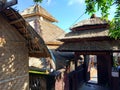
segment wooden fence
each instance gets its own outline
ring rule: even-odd
[[[57,88],[55,87],[56,81],[58,86],[60,86],[61,83],[59,81],[63,80],[62,79],[57,77],[60,77],[61,73],[59,72],[54,72],[56,73],[47,74],[43,74],[33,73],[29,73],[29,89],[32,90],[58,90],[54,88]]]
[[[56,71],[52,73],[48,74],[43,74],[33,73],[29,73],[29,82],[30,80],[29,85],[30,90],[77,90],[77,86],[78,88],[79,86],[83,81],[84,83],[85,78],[84,75],[85,77],[84,73],[84,69],[81,65],[78,70],[70,72],[71,73],[64,72],[60,72]]]

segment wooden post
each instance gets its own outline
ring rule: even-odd
[[[90,80],[90,72],[88,71],[89,59],[89,55],[84,55],[84,64],[85,74],[84,72],[85,76],[85,81],[88,82],[86,81]]]
[[[77,70],[77,66],[79,65],[77,65],[79,54],[80,53],[75,52],[75,59],[74,57],[75,61],[75,72]]]
[[[110,56],[109,54],[107,58],[109,63],[108,66],[108,83],[110,86],[111,89],[112,83],[112,76],[111,75],[113,63],[113,53],[110,53]]]
[[[77,73],[76,74],[77,68],[77,63],[79,54],[76,52],[75,53],[75,59],[74,57],[75,65],[75,79],[74,86],[74,90],[77,90],[78,84]]]

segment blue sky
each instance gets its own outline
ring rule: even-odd
[[[89,18],[90,16],[86,14],[84,14],[85,10],[85,5],[84,1],[86,0],[43,0],[43,1],[40,5],[44,8],[53,16],[60,22],[56,23],[54,23],[58,26],[64,30],[64,31],[69,32],[69,28],[76,23],[82,20]],[[18,11],[19,9],[19,13],[20,12],[34,4],[32,0],[18,0],[18,4],[14,6]],[[115,11],[115,7],[112,7],[110,11],[111,13],[110,18],[109,16],[110,20],[113,16],[113,12]],[[96,13],[97,16],[101,16],[100,15],[99,11],[98,13]]]

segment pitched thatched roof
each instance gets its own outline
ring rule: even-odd
[[[41,31],[42,34],[41,35],[46,43],[49,42],[53,41],[51,42],[56,41],[57,41],[58,37],[62,37],[66,34],[65,33],[62,29],[55,25],[49,22],[44,21],[40,20],[39,19],[41,28],[42,33]]]
[[[96,17],[94,18],[90,18],[79,22],[71,27],[70,28],[71,30],[76,28],[79,27],[93,25],[98,25],[107,24],[107,23],[104,19],[103,21],[100,17]]]
[[[66,34],[65,37],[59,38],[59,40],[64,41],[64,40],[77,39],[91,38],[104,37],[109,37],[108,33],[109,35],[108,22],[105,22],[107,21],[100,19],[102,18],[96,17],[92,17],[92,18],[81,21],[78,23],[72,26],[71,29],[72,31]]]
[[[25,38],[27,46],[29,51],[29,55],[31,56],[38,57],[46,57],[50,56],[49,52],[43,40],[35,31],[23,18],[17,11],[11,8],[7,8],[9,9],[6,9],[0,12],[1,16],[2,14],[4,18],[5,17],[11,25],[15,27],[21,35]]]
[[[65,42],[64,43],[64,44],[59,47],[58,50],[61,51],[69,51],[73,52],[77,51],[82,52],[91,52],[112,51],[120,51],[120,40],[114,40],[114,39],[109,37],[108,32],[109,34],[109,30],[108,27],[107,22],[97,17],[95,17],[85,20],[82,21],[75,25],[71,28],[72,30],[72,31],[66,34],[65,37],[58,39]]]
[[[96,29],[84,30],[76,31],[70,32],[65,35],[65,37],[58,38],[60,39],[58,40],[64,41],[65,40],[78,39],[92,38],[99,37],[109,37],[108,32],[109,34],[109,30],[105,28],[104,29],[102,28],[98,29]]]
[[[48,19],[52,22],[57,22],[57,20],[51,15],[43,8],[37,4],[35,5],[34,5],[26,9],[22,12],[21,13],[22,16],[26,18],[27,17],[38,15],[38,16],[42,16]]]
[[[57,49],[60,51],[68,51],[73,52],[77,51],[82,52],[92,52],[97,51],[95,52],[102,51],[120,51],[120,40],[111,40],[107,41],[103,40],[105,41],[88,41],[74,42],[70,42],[68,43],[66,42]]]
[[[36,30],[44,40],[47,45],[50,49],[54,49],[53,48],[55,49],[62,43],[56,39],[60,38],[58,37],[63,37],[65,35],[65,31],[60,28],[51,22],[54,22],[50,20],[52,19],[49,18],[47,18],[52,16],[44,9],[40,6],[39,5],[35,5],[25,10],[21,13],[26,20],[26,21],[30,22],[30,23]],[[42,16],[44,18],[39,18]],[[45,16],[46,14],[47,16],[47,17]],[[39,17],[36,17],[37,16]]]

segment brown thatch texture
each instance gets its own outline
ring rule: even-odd
[[[58,48],[59,51],[84,51],[82,52],[86,51],[84,52],[89,51],[120,51],[120,40],[112,40],[110,41],[88,41],[74,42],[65,43]]]
[[[3,17],[1,14],[4,14],[1,12],[0,11],[0,23],[1,21],[0,26],[0,90],[29,90],[29,76],[28,69],[29,71],[28,66],[28,48],[26,46],[25,42],[26,42],[25,38],[21,35],[20,34],[14,26],[10,25],[10,24],[6,18],[7,17]]]
[[[108,37],[109,30],[107,29],[93,29],[91,30],[86,30],[74,31],[70,32],[65,35],[65,37],[59,38],[59,40],[72,39],[78,39],[89,38],[102,37],[106,37],[107,36]]]
[[[22,17],[23,15],[24,17],[37,15],[42,16],[48,19],[53,22],[57,22],[57,20],[51,15],[43,8],[37,4],[35,5],[30,7],[26,9],[22,12],[21,13]]]
[[[96,17],[94,18],[90,18],[79,22],[71,27],[69,28],[72,29],[73,29],[77,27],[85,26],[90,25],[94,25],[107,24],[107,22],[106,21],[101,19],[102,18]]]
[[[56,40],[59,38],[57,37],[62,37],[66,34],[65,33],[62,29],[55,25],[49,22],[44,21],[40,20],[40,23],[42,34],[41,34],[45,42],[52,42],[50,41],[54,42],[52,41],[60,42]]]
[[[49,52],[46,46],[45,45],[44,41],[43,40],[35,31],[23,18],[18,12],[11,8],[10,8],[8,9],[7,9],[1,12],[2,15],[7,19],[9,23],[15,27],[21,35],[25,38],[27,46],[29,50],[29,54],[30,56],[41,57],[46,57],[50,56]]]
[[[31,24],[31,25],[36,31],[44,40],[48,47],[48,48],[52,49],[56,49],[61,43],[61,42],[57,40],[59,36],[60,37],[63,37],[65,34],[65,32],[60,28],[51,22],[54,22],[49,18],[51,18],[50,14],[44,9],[40,6],[38,5],[34,5],[36,6],[29,7],[29,8],[25,10],[21,13],[26,20],[27,21]],[[47,18],[46,16],[47,14]]]

